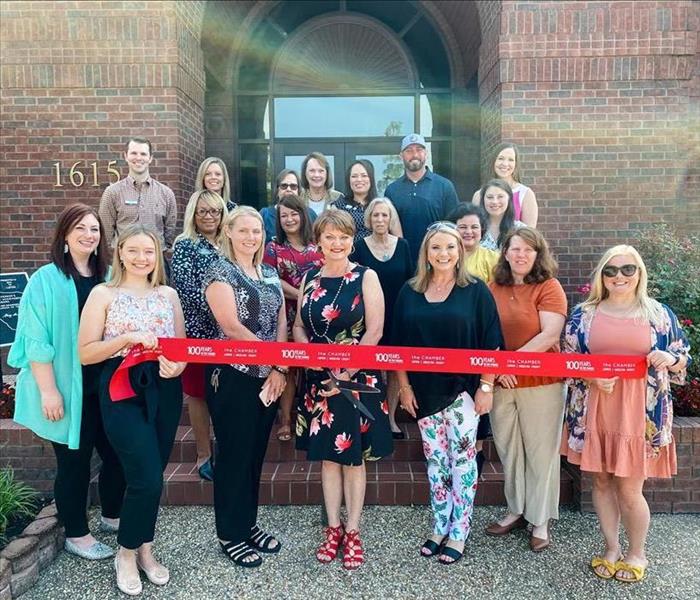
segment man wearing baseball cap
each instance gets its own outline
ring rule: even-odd
[[[457,194],[453,183],[447,179],[430,171],[426,166],[427,152],[425,138],[416,132],[403,137],[400,153],[405,169],[404,175],[386,187],[385,195],[392,200],[398,212],[404,236],[409,245],[414,264],[427,227],[436,221],[443,220],[458,204]]]

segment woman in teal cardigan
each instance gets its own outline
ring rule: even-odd
[[[21,369],[17,377],[14,420],[52,443],[56,455],[57,469],[54,492],[58,513],[65,526],[67,551],[87,559],[108,558],[114,554],[113,549],[95,539],[88,528],[86,509],[93,447],[97,449],[102,461],[98,484],[102,508],[101,529],[108,532],[117,531],[125,485],[121,465],[104,432],[99,406],[97,385],[102,365],[81,367],[77,342],[80,313],[92,288],[105,280],[106,268],[104,231],[96,211],[83,203],[66,207],[59,217],[51,245],[52,262],[38,269],[31,277],[21,299],[15,340],[8,356],[8,365]]]

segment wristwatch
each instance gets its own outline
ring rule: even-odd
[[[493,391],[493,384],[490,383],[482,380],[480,386],[480,390],[485,393],[492,393]]]

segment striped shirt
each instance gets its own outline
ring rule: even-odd
[[[176,234],[177,207],[174,193],[169,187],[149,177],[139,186],[131,175],[107,187],[103,193],[99,208],[99,215],[104,226],[107,242],[113,247],[120,232],[129,225],[137,223],[151,227],[159,234],[165,250],[172,248]]]

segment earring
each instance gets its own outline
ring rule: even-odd
[[[98,246],[97,246],[94,251],[94,255],[97,256],[98,254]]]
[[[429,263],[428,262],[427,269],[429,271],[433,270],[432,269],[432,265]]]
[[[64,243],[64,254],[67,254],[69,252],[69,248],[67,243]]]

